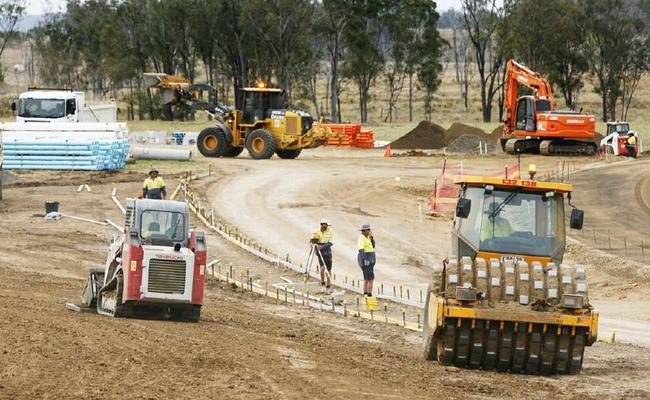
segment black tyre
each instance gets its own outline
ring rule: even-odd
[[[276,150],[276,153],[280,158],[285,159],[294,159],[298,157],[301,153],[302,149],[297,149],[295,150]]]
[[[244,149],[243,147],[236,147],[228,146],[226,150],[224,152],[222,156],[225,157],[232,158],[236,157],[242,153]]]
[[[226,150],[228,145],[224,132],[218,127],[204,128],[197,137],[197,146],[200,153],[206,157],[221,157]]]
[[[253,159],[267,159],[272,157],[276,150],[276,144],[275,139],[270,132],[264,129],[256,129],[246,135],[246,148]]]

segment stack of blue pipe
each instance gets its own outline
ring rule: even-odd
[[[128,139],[115,139],[93,140],[76,139],[70,140],[34,140],[34,141],[14,139],[3,142],[3,168],[8,169],[38,169],[61,170],[112,170],[124,168],[129,147]]]

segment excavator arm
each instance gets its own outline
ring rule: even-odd
[[[505,81],[506,88],[504,105],[506,110],[505,129],[510,131],[514,130],[515,124],[515,115],[518,96],[518,85],[524,86],[533,90],[537,96],[546,98],[550,103],[551,110],[555,110],[555,106],[551,87],[548,81],[539,74],[531,70],[524,65],[519,63],[512,59],[510,59],[507,64],[506,78]]]

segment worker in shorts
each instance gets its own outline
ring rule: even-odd
[[[321,219],[319,231],[315,232],[314,239],[315,239],[313,243],[319,251],[316,253],[320,267],[320,277],[321,285],[325,286],[325,288],[329,290],[331,286],[332,257],[333,235],[331,227],[327,219]],[[325,268],[326,268],[329,273],[325,274]]]
[[[361,233],[358,240],[358,266],[362,269],[364,280],[364,296],[372,297],[374,277],[374,267],[376,262],[375,251],[375,241],[369,224],[363,224],[360,229]]]
[[[148,199],[165,199],[167,195],[164,181],[163,181],[162,177],[158,176],[158,169],[152,168],[149,172],[149,177],[144,180],[142,192],[142,197]]]

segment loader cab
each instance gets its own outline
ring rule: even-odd
[[[242,123],[247,124],[253,124],[261,120],[271,119],[271,115],[274,110],[283,110],[287,108],[287,101],[285,91],[278,88],[254,87],[256,88],[243,88],[244,96],[243,116]]]
[[[465,255],[472,258],[481,257],[487,260],[494,258],[498,259],[511,258],[517,261],[561,262],[566,244],[564,202],[565,194],[570,192],[570,185],[496,178],[466,177],[460,182],[456,182],[461,185],[459,207],[452,232],[453,254],[459,259]]]

